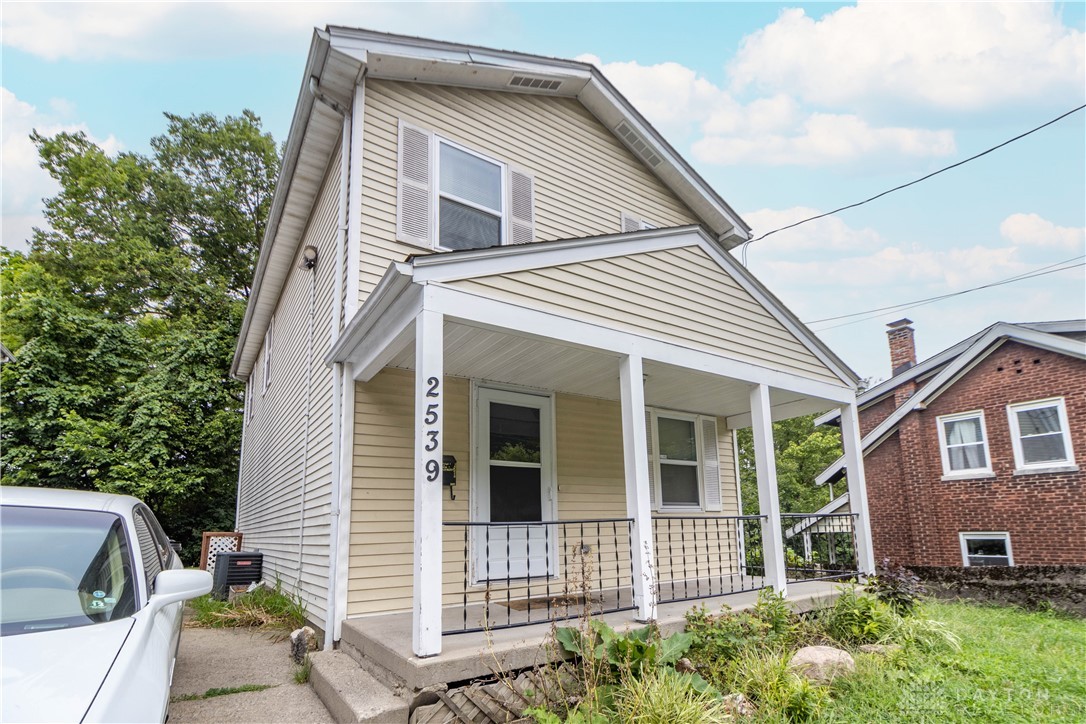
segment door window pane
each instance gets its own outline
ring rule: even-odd
[[[534,407],[528,407],[492,402],[490,406],[490,459],[495,461],[527,463],[540,463],[540,424],[541,410]]]
[[[490,465],[490,520],[495,523],[542,520],[541,469],[537,467],[510,467],[498,465]]]

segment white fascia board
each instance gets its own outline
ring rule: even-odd
[[[843,382],[854,390],[859,381],[859,376],[835,354],[774,295],[728,253],[713,243],[702,243],[702,248],[724,268],[738,284],[742,287],[768,311]]]
[[[460,320],[490,329],[513,332],[541,340],[557,340],[578,347],[619,355],[638,355],[647,360],[705,373],[824,399],[832,403],[848,403],[855,397],[852,389],[681,346],[677,344],[494,299],[432,282],[427,290],[434,308],[446,310],[446,320]]]
[[[265,278],[271,257],[285,254],[293,257],[294,249],[277,248],[275,242],[288,199],[291,184],[315,101],[309,90],[309,79],[314,76],[319,77],[330,49],[326,35],[315,30],[310,48],[281,166],[277,180],[264,236],[258,256],[249,298],[240,329],[230,373],[233,378],[244,380],[248,378],[264,335],[266,325],[277,303],[280,289],[275,289],[273,293],[264,293]],[[263,318],[265,323],[254,328],[254,317]]]
[[[549,242],[501,246],[469,251],[422,255],[413,257],[414,279],[419,282],[441,281],[447,282],[549,267],[627,255],[689,246],[706,238],[700,227],[688,226],[673,228]]]
[[[1082,332],[1086,332],[1086,319],[1076,319],[1072,320],[1064,320],[1022,323],[1015,323],[1014,326],[1022,327],[1041,332],[1053,334],[1060,334]]]
[[[326,356],[324,361],[327,365],[347,361],[354,348],[361,343],[371,329],[377,324],[381,317],[411,285],[411,270],[409,265],[402,263],[393,263],[388,268],[375,288],[362,306],[348,323],[339,337]]]
[[[814,411],[824,409],[827,404],[835,404],[813,399],[802,399],[779,404],[771,406],[771,416],[774,421],[789,419],[812,413]],[[730,429],[741,429],[752,425],[752,416],[749,412],[730,416],[725,418],[726,425]]]
[[[377,317],[374,324],[363,333],[358,342],[348,354],[348,360],[352,366],[352,376],[357,381],[367,382],[371,379],[393,359],[414,339],[414,321],[424,305],[424,286],[411,284],[400,294],[392,304]]]
[[[805,531],[808,528],[820,522],[815,516],[829,515],[838,510],[849,502],[849,494],[846,492],[833,500],[829,503],[813,513],[808,514],[810,518],[796,524],[785,531],[784,536],[790,538]]]

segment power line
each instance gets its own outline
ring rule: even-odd
[[[914,180],[887,190],[861,201],[801,220],[768,232],[746,242],[742,245],[742,264],[746,266],[746,252],[748,244],[755,242],[782,231],[850,209],[864,205],[891,193],[901,190],[931,178],[937,175],[975,160],[1034,133],[1067,117],[1086,108],[1086,103],[1066,112],[1032,129],[979,153]]]
[[[1086,266],[1086,262],[1081,261],[1086,255],[1082,255],[1004,279],[975,287],[946,294],[858,312],[808,322],[805,324],[814,324],[862,316],[863,318],[824,328],[818,331],[824,331],[864,321],[877,316],[884,312],[892,310],[903,311],[935,302],[981,290],[1038,277],[1078,267]]]

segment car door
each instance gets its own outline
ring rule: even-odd
[[[152,596],[154,592],[154,579],[162,570],[181,567],[180,563],[169,544],[169,540],[151,511],[144,506],[137,506],[133,512],[134,524],[147,579],[147,589]],[[179,644],[183,604],[179,603],[164,608],[158,613],[153,622],[148,622],[154,630],[148,643],[148,656],[164,661],[168,671],[167,681],[172,683],[173,669]],[[160,663],[156,660],[150,664],[157,667]]]

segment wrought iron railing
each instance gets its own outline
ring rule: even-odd
[[[660,516],[653,518],[654,561],[658,601],[662,603],[691,600],[761,589],[765,586],[761,541],[763,516]]]
[[[781,519],[787,576],[787,580],[794,581],[847,578],[857,575],[856,532],[856,513],[834,514],[782,514]]]
[[[543,622],[633,609],[631,542],[632,518],[525,522],[446,522],[445,552],[443,634],[464,633],[529,625]]]

